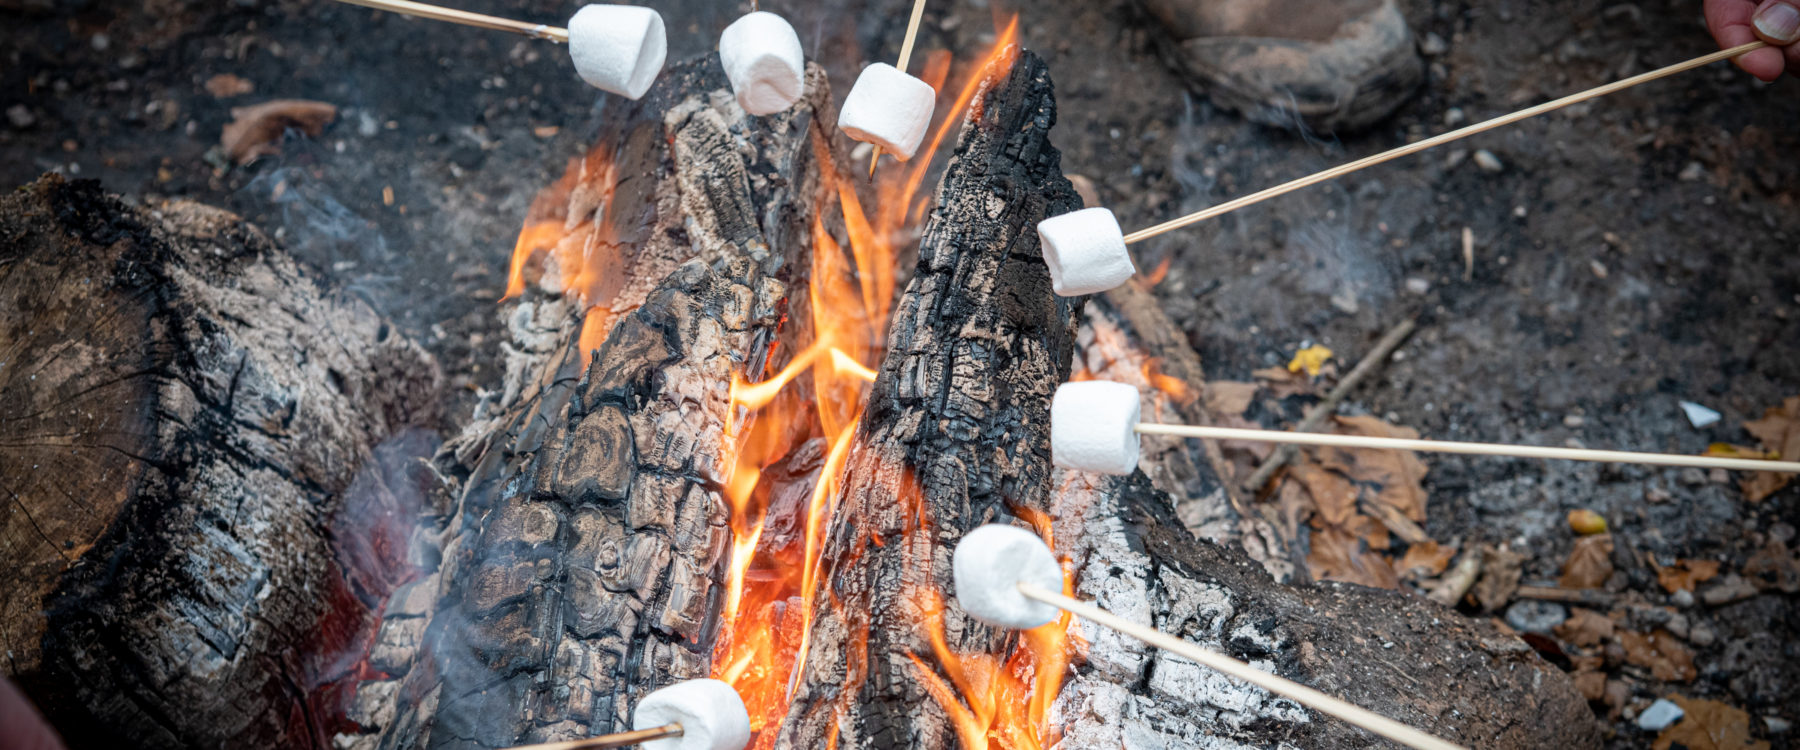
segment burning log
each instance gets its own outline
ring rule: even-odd
[[[377,456],[377,443],[426,414],[437,379],[435,363],[361,302],[320,292],[270,240],[229,213],[181,202],[153,211],[129,207],[95,185],[51,176],[0,199],[0,480],[10,510],[1,519],[0,639],[8,656],[3,666],[74,746],[328,746],[338,699],[370,637],[393,565],[370,551],[364,529],[343,522],[358,470]]]

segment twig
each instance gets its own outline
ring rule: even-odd
[[[1472,548],[1464,551],[1455,567],[1440,579],[1437,588],[1429,594],[1428,598],[1446,606],[1453,606],[1465,596],[1480,576],[1484,554],[1480,549]]]
[[[1410,318],[1402,321],[1386,333],[1377,343],[1327,395],[1325,399],[1310,409],[1296,428],[1296,432],[1315,432],[1328,416],[1335,412],[1336,407],[1357,385],[1377,368],[1415,330],[1416,322]],[[1252,475],[1243,486],[1252,491],[1258,490],[1297,453],[1297,446],[1284,443]]]

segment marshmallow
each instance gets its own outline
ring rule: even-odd
[[[1043,257],[1049,269],[1055,293],[1067,297],[1097,293],[1118,287],[1135,274],[1135,268],[1126,248],[1122,231],[1113,213],[1109,209],[1094,207],[1042,220],[1038,225]]]
[[[1051,408],[1051,438],[1053,464],[1068,469],[1117,475],[1127,475],[1135,471],[1139,458],[1139,436],[1135,430],[1140,420],[1140,397],[1137,387],[1128,384],[1095,380],[1063,383],[1055,392]]]
[[[637,704],[632,725],[634,730],[652,729],[678,722],[683,728],[682,736],[649,741],[638,746],[650,750],[742,750],[750,741],[751,731],[747,711],[740,697],[728,683],[712,679],[696,679],[678,683],[653,691]]]
[[[901,161],[909,160],[919,148],[929,124],[934,109],[936,92],[926,83],[884,63],[873,63],[863,70],[841,109],[838,125],[851,139],[875,144]]]
[[[803,93],[804,57],[800,42],[794,29],[777,14],[758,11],[744,16],[726,28],[721,37],[719,47],[720,60],[741,107],[749,114],[759,116],[772,114],[786,109],[799,99]]]
[[[1060,609],[1026,597],[1016,587],[1023,581],[1053,592],[1063,591],[1062,571],[1048,546],[1034,533],[1014,526],[988,524],[966,534],[953,553],[953,570],[956,599],[961,608],[976,619],[997,626],[1016,629],[1030,629],[1052,622],[1058,617]]]
[[[650,8],[623,5],[593,4],[582,7],[568,22],[569,50],[578,74],[591,86],[636,100],[646,92],[662,69],[667,51],[665,28],[662,16]]]

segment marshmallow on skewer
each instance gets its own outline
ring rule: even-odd
[[[719,47],[720,59],[740,105],[747,113],[757,116],[769,115],[786,109],[802,96],[804,85],[804,56],[798,36],[790,24],[776,14],[758,11],[744,16],[726,28],[721,37]]]
[[[920,147],[933,112],[936,93],[929,84],[886,63],[874,63],[864,69],[855,83],[840,112],[838,127],[853,139],[874,144],[901,161],[909,160]]]
[[[677,722],[682,728],[681,736],[648,741],[639,746],[648,750],[742,750],[750,741],[751,731],[747,711],[740,697],[728,683],[711,679],[695,679],[678,683],[653,691],[637,704],[632,723],[634,730],[653,729]]]
[[[1051,408],[1051,435],[1053,463],[1061,468],[1117,475],[1127,475],[1135,471],[1139,458],[1140,441],[1136,428],[1140,420],[1140,395],[1136,386],[1110,381],[1091,380],[1062,383],[1055,392]]]
[[[1098,293],[1118,287],[1135,274],[1135,267],[1126,249],[1122,231],[1113,213],[1105,208],[1093,207],[1045,219],[1038,224],[1043,256],[1050,272],[1055,294],[1066,297]]]
[[[653,9],[636,6],[605,4],[591,4],[583,7],[569,20],[568,29],[570,54],[579,75],[592,86],[636,100],[646,92],[662,69],[667,53],[666,33],[662,17]]]
[[[1048,546],[1034,533],[1018,527],[989,523],[969,532],[957,546],[953,554],[953,574],[957,601],[961,608],[977,619],[993,625],[1015,629],[1030,629],[1055,621],[1061,612],[1057,607],[1027,598],[1018,589],[1019,582],[1031,583],[1050,591],[1062,592],[1063,582],[1062,570]]]

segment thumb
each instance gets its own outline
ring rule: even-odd
[[[1800,9],[1783,0],[1769,0],[1760,6],[1752,19],[1758,35],[1765,41],[1775,45],[1788,45],[1800,38]]]

